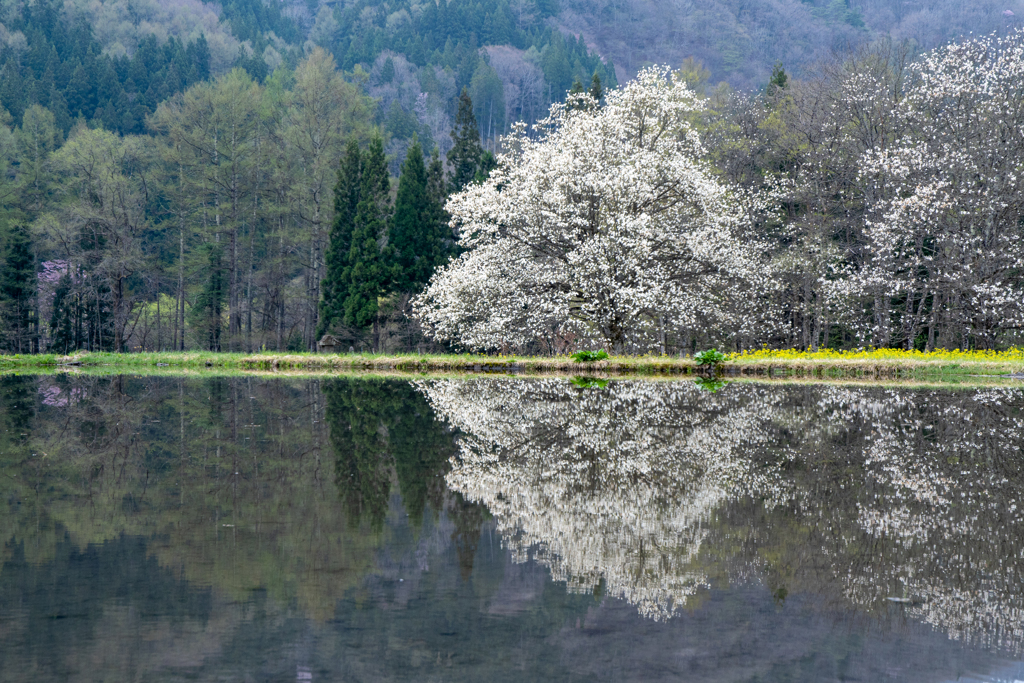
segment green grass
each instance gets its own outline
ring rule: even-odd
[[[80,352],[67,356],[52,354],[26,355],[0,355],[0,372],[90,370],[107,373],[148,372],[167,374],[186,372],[350,373],[357,372],[413,373],[495,373],[647,376],[692,375],[704,372],[691,358],[660,356],[613,356],[600,361],[578,362],[571,357],[495,356],[472,354],[442,355],[396,354],[234,353],[192,352],[130,353],[125,354]],[[719,368],[725,376],[826,379],[926,379],[932,381],[954,381],[973,376],[996,376],[1024,373],[1024,361],[1003,356],[966,358],[954,356],[923,358],[918,356],[860,357],[838,354],[759,353],[755,355],[731,355]]]

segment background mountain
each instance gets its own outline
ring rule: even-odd
[[[578,34],[601,55],[615,63],[619,81],[631,77],[642,67],[656,62],[677,65],[690,56],[702,62],[711,72],[711,82],[725,81],[736,88],[755,89],[765,85],[775,62],[781,62],[787,71],[799,75],[821,58],[855,44],[884,37],[913,41],[920,49],[928,49],[970,33],[978,34],[1018,27],[1024,14],[1024,4],[1016,0],[982,0],[967,2],[960,0],[561,0],[560,11],[550,22],[564,31]]]
[[[700,0],[450,0],[446,3],[405,0],[227,0],[221,4],[196,0],[37,0],[0,2],[0,102],[18,125],[25,109],[36,103],[50,109],[66,134],[75,119],[100,120],[106,129],[140,134],[159,101],[199,81],[239,65],[260,81],[281,65],[293,67],[312,46],[322,46],[379,102],[378,123],[388,132],[389,152],[396,160],[415,134],[445,154],[459,91],[469,88],[484,140],[493,140],[517,119],[536,120],[578,80],[588,86],[595,72],[607,87],[630,78],[643,66],[655,63],[677,65],[692,57],[708,69],[711,83],[723,81],[738,89],[762,88],[777,62],[797,77],[830,52],[884,36],[911,41],[926,49],[965,34],[1004,30],[1016,26],[1024,14],[1022,0]]]

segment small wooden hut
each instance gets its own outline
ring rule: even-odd
[[[326,333],[318,342],[318,351],[321,353],[336,353],[340,352],[341,346],[341,341],[336,337]]]

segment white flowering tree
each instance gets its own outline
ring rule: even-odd
[[[876,200],[871,204],[866,233],[873,258],[855,282],[864,292],[884,286],[894,306],[893,341],[903,340],[909,347],[923,334],[929,345],[961,346],[972,336],[976,344],[992,347],[1001,331],[1024,328],[1024,45],[1024,32],[1018,31],[1002,38],[988,37],[949,45],[931,52],[911,67],[912,83],[897,113],[903,118],[905,134],[900,144],[867,152],[862,159],[862,174]]]
[[[603,108],[584,95],[552,108],[549,118],[534,127],[532,137],[522,125],[506,141],[507,152],[489,179],[452,197],[447,207],[465,253],[437,273],[416,303],[417,315],[436,338],[476,349],[508,348],[542,340],[553,350],[600,344],[619,351],[663,350],[695,329],[711,340],[754,334],[762,318],[755,306],[770,284],[752,233],[753,217],[765,204],[737,194],[718,180],[704,159],[706,155],[692,122],[704,104],[682,81],[660,69],[647,69],[625,87],[608,93]]]

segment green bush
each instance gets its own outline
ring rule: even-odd
[[[582,363],[604,360],[609,358],[609,354],[603,349],[599,351],[580,351],[571,355],[571,357],[574,361]]]
[[[712,349],[696,353],[694,356],[694,360],[698,365],[714,367],[721,364],[725,361],[725,355],[713,348]]]

